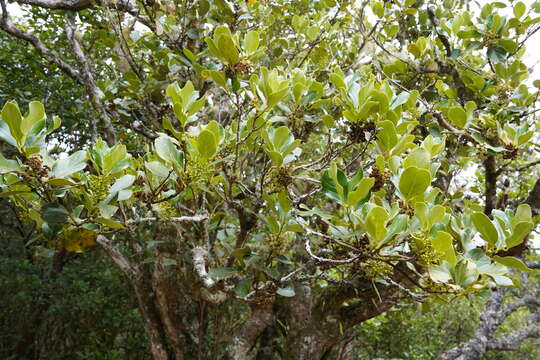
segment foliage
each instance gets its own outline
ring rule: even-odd
[[[58,155],[50,151],[55,142],[71,140],[54,134],[61,125],[59,117],[46,115],[42,102],[28,102],[28,110],[12,100],[3,104],[0,121],[0,138],[12,148],[0,157],[0,194],[16,207],[22,222],[37,229],[31,248],[82,253],[99,244],[134,287],[155,359],[196,355],[246,357],[258,336],[272,322],[252,320],[259,316],[280,325],[284,358],[321,358],[346,330],[390,308],[405,297],[439,299],[519,284],[517,270],[530,271],[521,259],[528,235],[537,226],[540,194],[535,150],[538,146],[537,89],[531,85],[523,59],[526,39],[538,29],[540,6],[498,2],[486,4],[476,11],[458,1],[442,1],[432,5],[419,1],[246,1],[146,1],[119,5],[106,1],[98,6],[69,4],[51,17],[38,41],[58,52],[39,52],[84,89],[94,113],[87,126],[100,135],[91,143]],[[25,24],[34,33],[49,13],[38,5],[30,9]],[[331,336],[311,335],[314,325],[324,327]],[[298,344],[318,336],[319,340],[307,350]],[[12,36],[21,37],[6,21],[1,27]],[[308,320],[299,321],[302,306],[309,308]],[[473,179],[462,185],[459,173],[465,171]],[[513,5],[513,13],[504,17],[500,9]],[[280,313],[268,304],[288,308]],[[224,330],[239,325],[233,335]],[[251,320],[265,327],[253,329]]]

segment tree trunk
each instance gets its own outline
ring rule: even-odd
[[[140,311],[149,340],[151,353],[154,360],[169,360],[174,358],[169,353],[167,346],[167,342],[164,335],[160,321],[158,311],[154,305],[154,301],[150,287],[146,285],[144,279],[140,278],[138,279],[134,279],[133,284]]]

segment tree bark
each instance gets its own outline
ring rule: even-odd
[[[497,179],[498,175],[496,167],[496,157],[493,155],[488,155],[484,162],[485,174],[485,202],[484,213],[490,217],[492,210],[496,208],[497,204]]]

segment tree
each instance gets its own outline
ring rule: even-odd
[[[526,42],[538,29],[540,5],[514,4],[510,16],[499,12],[510,5],[498,1],[474,10],[467,3],[446,1],[428,7],[423,1],[254,1],[110,1],[18,0],[27,10],[25,19],[12,19],[4,0],[0,0],[2,11],[1,28],[11,36],[33,45],[36,55],[84,89],[93,112],[89,125],[94,143],[67,154],[48,154],[62,121],[57,117],[47,118],[43,104],[33,100],[24,115],[15,101],[3,104],[0,136],[16,154],[0,156],[2,197],[8,197],[26,223],[40,230],[29,247],[81,253],[96,243],[125,275],[135,293],[154,359],[253,358],[322,359],[353,326],[379,315],[407,297],[416,300],[469,294],[481,290],[514,285],[516,277],[508,268],[530,271],[524,262],[529,234],[536,227],[540,201],[536,109],[538,91],[528,85],[528,68],[522,61]]]

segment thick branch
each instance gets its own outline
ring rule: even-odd
[[[504,295],[506,290],[500,289],[493,292],[490,298],[485,304],[483,313],[480,318],[480,324],[473,338],[468,341],[453,348],[445,352],[440,358],[440,360],[474,360],[482,358],[487,351],[494,350],[517,350],[525,338],[540,337],[540,328],[533,323],[528,327],[523,328],[501,338],[494,338],[495,333],[503,322],[513,313],[519,309],[526,306],[534,310],[540,306],[540,301],[536,295],[532,295],[526,296],[503,308]]]
[[[494,208],[495,210],[497,203],[496,191],[497,189],[497,180],[498,174],[496,168],[496,157],[493,155],[488,155],[484,162],[485,172],[485,202],[484,213],[489,216]]]
[[[135,268],[129,262],[113,244],[111,240],[102,235],[98,235],[96,241],[106,252],[111,260],[123,271],[126,275],[131,276],[135,274]]]
[[[533,213],[537,214],[540,213],[540,178],[538,178],[532,190],[530,191],[529,196],[526,201],[526,203],[530,205],[533,211]]]
[[[504,294],[504,290],[495,290],[486,303],[482,314],[480,318],[480,324],[474,335],[470,340],[447,351],[440,356],[439,360],[453,360],[457,359],[462,360],[472,360],[481,358],[487,350],[487,343],[500,324],[498,313],[501,308],[503,302]]]
[[[240,329],[234,331],[234,336],[231,343],[227,349],[227,354],[229,359],[246,359],[250,349],[258,336],[272,321],[273,311],[272,312],[273,302],[266,302],[261,304],[253,304],[249,318],[244,322]]]
[[[487,343],[487,350],[497,350],[502,351],[517,350],[520,346],[523,341],[528,338],[536,338],[540,337],[540,327],[533,325],[515,331],[507,335],[502,338],[493,339]]]
[[[90,0],[16,0],[17,3],[31,5],[49,9],[58,10],[71,10],[75,11],[82,10],[91,6],[94,3]]]
[[[77,31],[77,27],[75,23],[75,14],[70,12],[66,14],[66,25],[65,27],[66,35],[71,44],[76,59],[81,69],[83,84],[94,109],[100,114],[101,120],[106,133],[106,139],[109,145],[113,145],[115,141],[115,133],[112,127],[110,118],[106,110],[101,101],[101,95],[96,84],[89,62],[83,51],[82,47],[78,38],[75,34]]]
[[[0,20],[0,27],[7,33],[15,37],[25,41],[33,45],[39,55],[58,66],[62,71],[72,78],[83,84],[81,74],[63,60],[57,54],[46,47],[40,40],[40,39],[31,33],[23,30],[13,25],[9,18],[6,5],[4,0],[0,0],[0,4],[2,9],[2,17]]]
[[[207,272],[206,267],[206,263],[205,259],[207,256],[208,252],[204,247],[199,246],[192,249],[192,256],[194,268],[197,274],[201,280],[205,288],[211,289],[215,286],[216,282],[211,278]]]

